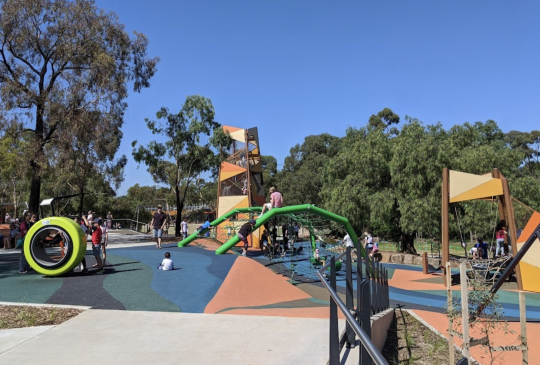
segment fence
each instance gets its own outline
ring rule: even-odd
[[[371,315],[379,313],[389,308],[388,272],[381,265],[370,260],[365,261],[361,259],[359,255],[356,264],[356,308],[354,304],[355,297],[353,283],[353,264],[350,247],[338,257],[332,256],[330,261],[318,270],[317,274],[330,294],[330,310],[329,365],[341,365],[340,354],[345,343],[349,347],[354,347],[356,343],[355,335],[359,338],[361,348],[359,352],[359,364],[370,365],[374,363],[378,365],[384,365],[388,364],[371,339]],[[346,255],[346,304],[341,299],[336,292],[336,261],[341,259]],[[340,339],[338,324],[338,308],[346,318],[346,326],[345,331]],[[330,270],[329,281],[325,273],[326,270]]]

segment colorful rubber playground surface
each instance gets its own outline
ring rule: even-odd
[[[107,264],[104,275],[95,275],[91,267],[94,261],[90,250],[86,256],[90,272],[85,274],[76,271],[60,277],[47,277],[34,273],[18,274],[19,250],[0,250],[0,301],[14,303],[39,303],[90,306],[94,309],[173,312],[314,318],[328,318],[329,295],[316,278],[314,269],[310,268],[307,254],[299,255],[293,260],[285,260],[271,263],[256,251],[250,251],[246,259],[233,251],[217,256],[210,245],[203,240],[196,246],[178,248],[176,243],[164,244],[164,249],[158,250],[152,242],[137,241],[132,237],[112,234],[113,239],[107,250]],[[444,333],[447,326],[445,317],[446,293],[440,275],[424,275],[418,266],[385,264],[389,274],[391,306],[401,304],[407,309],[411,309],[431,325]],[[540,335],[540,294],[526,293],[529,344]],[[503,303],[505,314],[510,322],[515,321],[519,315],[517,288],[510,282],[499,293],[499,302]],[[172,271],[162,271],[157,269],[166,251],[170,252],[176,268]],[[345,271],[338,274],[338,292],[344,294],[345,282]],[[528,359],[540,359],[540,350],[532,346]],[[455,295],[460,291],[456,285]]]

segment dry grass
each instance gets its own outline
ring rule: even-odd
[[[49,307],[21,306],[13,305],[2,305],[0,308],[0,329],[8,329],[48,325],[58,325],[76,316],[82,312],[82,310],[69,308]]]
[[[383,349],[383,355],[390,365],[403,365],[407,364],[432,365],[448,365],[449,352],[447,340],[441,337],[426,327],[407,312],[396,309],[395,313],[395,317],[389,330],[387,340]],[[456,362],[462,358],[462,354],[454,350],[454,358]]]

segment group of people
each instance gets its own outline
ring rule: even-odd
[[[21,249],[21,253],[19,261],[19,274],[25,274],[31,270],[26,260],[23,250],[25,237],[31,227],[37,220],[37,215],[29,211],[25,211],[22,218],[14,220],[10,218],[10,229],[9,236],[3,237],[0,233],[0,242],[4,242],[4,249]]]
[[[112,215],[110,220],[105,221],[100,217],[94,219],[93,213],[90,210],[88,216],[83,215],[81,218],[77,217],[73,220],[78,224],[79,224],[85,235],[90,237],[92,244],[92,251],[96,261],[94,265],[97,269],[96,274],[100,275],[104,273],[104,268],[106,261],[106,248],[108,244],[108,233],[112,225]],[[83,273],[89,272],[84,257],[80,265]]]
[[[471,254],[473,259],[488,259],[490,250],[492,253],[494,258],[502,257],[506,256],[510,254],[509,249],[509,245],[505,242],[508,238],[508,233],[504,224],[500,222],[497,226],[495,231],[496,245],[491,245],[483,240],[483,237],[478,237],[475,245],[470,249],[469,254]]]
[[[364,248],[370,257],[373,257],[373,255],[379,252],[378,244],[374,241],[371,232],[367,231],[365,232],[364,233]],[[343,242],[346,247],[350,247],[354,249],[355,245],[349,234],[346,234],[343,239]]]
[[[4,237],[1,233],[0,236],[0,242],[3,242],[3,249],[9,249],[22,248],[22,247],[26,233],[32,224],[33,225],[37,220],[37,215],[32,213],[28,211],[23,212],[23,217],[16,219],[10,219],[9,235]],[[27,222],[26,217],[29,217]],[[24,228],[28,225],[27,229]],[[6,214],[7,217],[10,214]]]

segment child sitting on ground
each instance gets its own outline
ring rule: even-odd
[[[158,267],[158,269],[166,271],[173,270],[174,270],[174,266],[173,262],[170,258],[171,256],[169,252],[165,252],[164,257],[165,257],[162,262]]]

